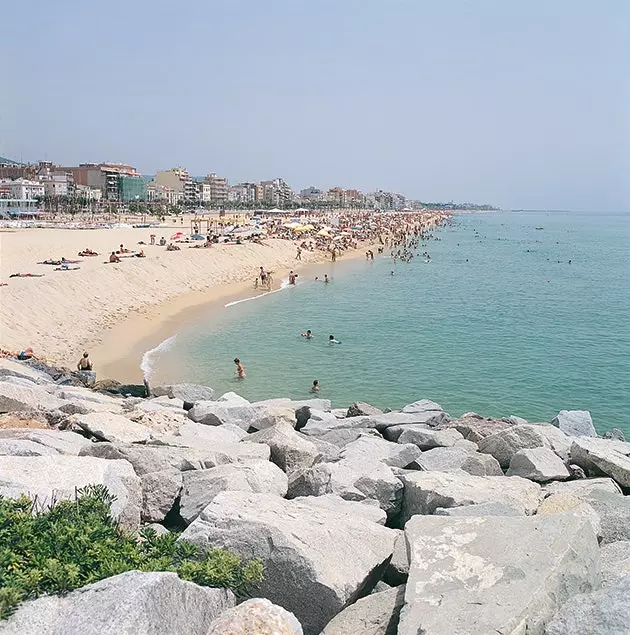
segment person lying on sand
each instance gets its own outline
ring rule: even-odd
[[[13,278],[17,277],[20,278],[41,277],[42,277],[46,274],[42,274],[22,273],[14,273],[16,274],[12,274],[8,277]]]
[[[141,258],[145,258],[146,256],[143,250],[141,250],[138,252],[131,255],[134,257]]]
[[[54,271],[71,271],[78,270],[81,268],[78,266],[72,266],[72,267],[67,264],[63,264],[59,267],[55,267]]]
[[[168,243],[170,244],[166,247],[166,251],[178,251],[182,249],[178,246],[172,243]]]
[[[77,254],[82,257],[96,256],[100,255],[96,252],[95,252],[89,248],[87,248],[81,252]]]
[[[22,361],[30,359],[35,358],[34,353],[32,347],[27,347],[26,349],[22,351],[18,354],[17,358]]]

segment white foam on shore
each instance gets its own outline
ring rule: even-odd
[[[272,294],[277,293],[286,289],[290,286],[287,280],[282,280],[279,288],[256,295],[241,299],[225,304],[224,308],[228,308],[232,306],[237,305],[241,303],[262,298]]]
[[[156,358],[162,353],[170,349],[174,343],[178,335],[175,335],[168,338],[152,349],[149,350],[144,353],[140,366],[143,373],[144,380],[148,382],[154,370]]]

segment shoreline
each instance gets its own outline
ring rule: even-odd
[[[99,360],[97,371],[102,378],[115,378],[119,381],[133,383],[143,383],[143,373],[140,366],[145,354],[178,334],[179,330],[190,326],[196,322],[226,308],[228,303],[246,300],[255,292],[250,282],[237,282],[215,286],[203,291],[189,291],[150,308],[145,312],[127,316],[123,321],[106,331],[101,340],[87,345],[91,355],[95,360]],[[303,276],[306,272],[314,274],[337,264],[346,265],[351,262],[356,262],[366,251],[376,246],[366,245],[343,255],[334,264],[329,259],[302,263],[292,269]],[[281,271],[281,278],[286,277],[290,269]],[[138,337],[139,331],[144,333],[142,337]],[[259,293],[262,298],[267,293]]]

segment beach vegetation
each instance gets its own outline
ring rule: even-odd
[[[126,533],[111,515],[110,506],[115,499],[102,484],[77,490],[74,500],[63,500],[40,510],[36,501],[24,496],[18,499],[0,498],[0,619],[7,619],[21,602],[45,594],[65,594],[80,587],[130,570],[175,572],[183,579],[204,586],[229,588],[239,597],[247,596],[263,578],[263,564],[257,560],[244,561],[234,553],[221,549],[214,549],[202,554],[197,546],[187,541],[177,541],[178,535],[173,533],[158,536],[152,528],[143,528],[139,537]]]

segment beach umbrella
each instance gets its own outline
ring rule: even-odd
[[[321,229],[317,234],[319,236],[330,236],[330,232],[325,229]]]
[[[183,233],[181,232],[177,232],[171,236],[170,239],[171,240],[176,240],[182,237],[183,235]]]
[[[315,227],[311,224],[307,224],[303,226],[303,229],[306,231],[310,231],[315,229]]]
[[[205,238],[203,235],[197,234],[195,234],[190,237],[194,240],[205,240]]]

